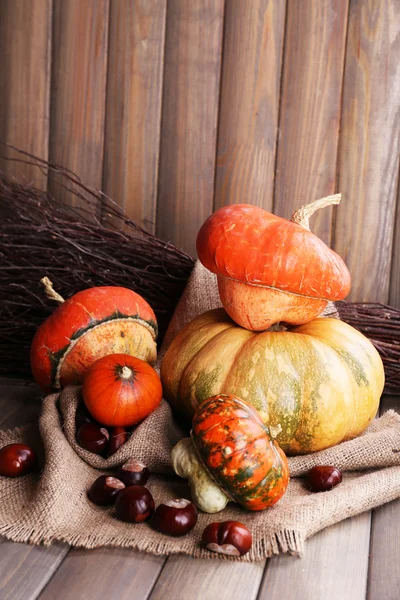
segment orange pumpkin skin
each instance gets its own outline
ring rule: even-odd
[[[131,354],[151,363],[156,360],[156,348],[157,322],[153,311],[148,303],[138,294],[131,290],[116,286],[102,286],[80,291],[60,305],[37,330],[31,345],[30,356],[32,372],[37,383],[46,392],[72,384],[81,384],[85,370],[99,358],[108,354],[117,353]]]
[[[151,366],[138,358],[122,354],[114,354],[100,358],[90,367],[84,377],[82,392],[85,404],[92,417],[104,425],[129,427],[141,421],[157,408],[162,398],[162,388],[159,376]]]
[[[321,450],[360,435],[375,416],[384,384],[384,371],[381,358],[372,343],[357,330],[340,320],[320,317],[306,324],[283,331],[252,332],[236,325],[222,309],[215,309],[198,316],[185,326],[173,340],[162,361],[161,374],[164,396],[176,411],[191,419],[198,405],[212,396],[222,392],[237,395],[255,407],[266,425],[273,430],[281,429],[276,438],[286,454],[304,454]]]
[[[219,394],[208,399],[197,408],[193,419],[191,436],[199,457],[212,478],[231,499],[250,511],[262,510],[276,503],[285,493],[289,479],[289,470],[286,456],[277,443],[271,438],[269,430],[263,423],[257,411],[245,402],[233,395]]]
[[[258,207],[244,204],[224,206],[211,215],[202,226],[197,236],[197,251],[200,260],[206,268],[217,274],[220,295],[224,308],[235,322],[250,330],[261,331],[280,321],[295,324],[304,324],[322,313],[328,301],[342,300],[350,291],[350,274],[343,260],[305,226],[274,215]]]
[[[321,314],[328,304],[327,300],[302,296],[273,288],[252,286],[244,283],[223,277],[217,276],[219,292],[222,304],[229,315],[237,324],[251,331],[264,331],[274,324],[283,321],[287,323],[299,325],[307,323]]]

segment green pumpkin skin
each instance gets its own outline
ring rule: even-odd
[[[376,414],[384,384],[384,370],[379,354],[369,340],[358,331],[342,321],[330,318],[318,318],[306,324],[283,331],[252,332],[241,328],[230,319],[223,309],[214,309],[197,317],[182,329],[166,352],[161,368],[161,377],[165,396],[175,410],[191,419],[197,405],[210,397],[221,393],[237,395],[255,407],[260,413],[263,420],[277,435],[276,439],[285,452],[292,455],[318,451],[357,436],[362,433]]]

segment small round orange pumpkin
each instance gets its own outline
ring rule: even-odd
[[[42,324],[37,331],[32,342],[30,353],[32,373],[37,383],[46,392],[59,389],[67,385],[81,384],[85,372],[95,361],[103,356],[121,352],[132,355],[151,363],[156,361],[156,349],[157,323],[155,315],[149,304],[138,294],[132,290],[117,286],[99,286],[80,291],[65,301],[60,297],[62,303]]]
[[[177,474],[188,478],[192,489],[193,500],[198,507],[206,512],[217,512],[223,509],[229,499],[249,510],[262,510],[276,503],[285,493],[289,479],[289,474],[287,458],[276,441],[272,439],[268,427],[264,425],[258,412],[251,406],[234,395],[219,394],[208,399],[197,407],[192,423],[191,440],[196,453],[193,453],[188,439],[181,440],[172,451],[172,463]],[[201,464],[196,469],[196,456]],[[215,493],[215,483],[219,488]]]
[[[162,394],[162,388],[159,376],[151,366],[138,358],[123,354],[113,354],[101,358],[94,363],[85,374],[82,389],[84,402],[91,415],[102,424],[109,426],[120,426],[129,427],[141,421],[157,408],[161,400]]]

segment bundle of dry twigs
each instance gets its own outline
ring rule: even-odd
[[[53,281],[55,289],[66,298],[81,289],[98,285],[119,285],[133,289],[142,295],[152,306],[159,322],[161,339],[193,267],[195,260],[172,245],[161,240],[138,227],[112,200],[100,192],[87,187],[72,173],[19,150],[23,162],[34,164],[43,171],[56,173],[62,186],[67,188],[77,199],[77,208],[62,204],[50,195],[31,186],[13,181],[0,172],[0,374],[23,376],[30,376],[29,349],[32,338],[38,326],[56,307],[45,296],[39,280],[46,275]],[[358,329],[372,341],[382,357],[386,374],[385,393],[400,394],[400,310],[382,304],[339,302],[337,306],[341,319]]]
[[[378,303],[355,303],[339,302],[335,304],[338,310],[340,318],[358,330],[370,339],[380,354],[385,368],[385,393],[400,394],[400,310],[390,306]]]
[[[29,347],[37,327],[57,306],[47,299],[40,281],[43,276],[49,276],[57,290],[65,299],[82,289],[100,285],[116,285],[130,288],[138,292],[150,303],[158,318],[160,342],[194,264],[194,260],[174,246],[141,229],[107,196],[82,184],[74,174],[55,165],[51,165],[26,153],[21,153],[26,157],[20,160],[36,165],[43,170],[56,172],[61,185],[69,190],[76,198],[78,206],[74,207],[61,204],[49,194],[31,186],[13,181],[0,172],[0,374],[30,376]]]

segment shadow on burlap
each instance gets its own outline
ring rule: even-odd
[[[157,554],[183,553],[197,557],[222,558],[217,554],[208,552],[199,545],[203,529],[210,521],[234,519],[246,523],[254,533],[252,550],[241,559],[224,558],[228,560],[254,561],[282,552],[303,554],[305,540],[320,530],[339,521],[400,497],[400,416],[391,411],[374,421],[363,435],[356,439],[315,454],[289,458],[291,480],[287,492],[277,505],[259,513],[250,513],[231,503],[224,511],[215,515],[200,514],[198,523],[192,532],[183,538],[168,537],[152,530],[149,524],[131,525],[117,521],[111,508],[96,507],[87,499],[86,492],[99,473],[110,473],[131,456],[145,462],[153,473],[147,485],[157,504],[166,499],[184,496],[189,497],[190,492],[185,482],[173,476],[169,460],[171,447],[182,437],[188,434],[174,418],[168,404],[164,400],[157,410],[136,428],[128,442],[108,459],[93,455],[80,447],[75,440],[75,413],[81,398],[81,388],[72,386],[61,393],[48,396],[44,401],[40,423],[0,433],[0,446],[17,441],[30,444],[38,450],[43,466],[40,474],[14,479],[0,478],[0,534],[14,541],[49,544],[58,541],[85,548],[104,546],[129,547]],[[197,264],[169,328],[160,357],[176,333],[196,315],[220,305],[214,276]],[[314,494],[306,490],[300,476],[316,464],[332,464],[345,471],[343,483],[328,493]]]

